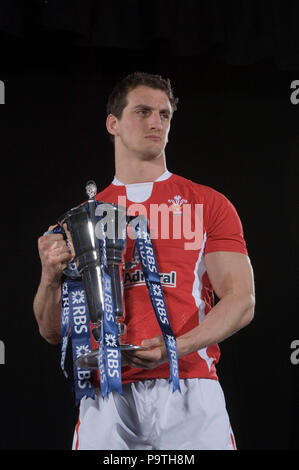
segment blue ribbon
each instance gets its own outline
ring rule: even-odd
[[[133,224],[135,229],[136,237],[136,245],[144,277],[154,311],[162,333],[167,351],[170,367],[170,374],[169,383],[173,383],[173,393],[177,390],[181,391],[179,381],[178,357],[176,340],[171,327],[168,315],[164,296],[160,280],[160,278],[153,246],[151,240],[147,221],[142,216],[138,216],[138,222]]]
[[[111,278],[104,269],[103,285],[104,283],[104,312],[102,334],[101,340],[105,364],[105,368],[108,380],[108,386],[102,395],[105,396],[114,390],[122,395],[121,369],[121,354],[118,336],[117,324],[116,323],[113,303]]]
[[[65,361],[69,335],[70,316],[69,312],[70,308],[69,307],[69,282],[65,280],[62,284],[62,304],[61,327],[61,335],[62,339],[61,350],[61,361],[60,363],[63,373],[67,379],[69,378],[67,373],[65,369]]]
[[[100,234],[99,243],[102,255],[102,263],[103,267],[102,271],[103,281],[104,311],[101,327],[98,356],[97,355],[101,389],[101,393],[103,397],[107,396],[110,392],[115,391],[122,395],[121,366],[121,352],[120,347],[112,293],[112,285],[111,278],[107,269],[106,242],[104,228],[102,221],[102,217],[98,215],[97,233]]]
[[[61,335],[62,339],[61,348],[61,368],[64,375],[69,381],[69,377],[65,367],[65,361],[67,348],[69,340],[69,330],[71,329],[72,356],[74,361],[80,356],[91,351],[91,342],[89,316],[87,301],[80,275],[77,270],[75,262],[70,262],[67,268],[64,272],[66,278],[62,284],[62,302],[61,325]],[[77,406],[84,396],[89,397],[94,399],[95,394],[92,371],[90,369],[80,368],[73,364],[74,376],[75,400]],[[58,225],[52,230],[44,233],[46,235],[52,233],[65,233],[62,227]]]
[[[76,406],[84,396],[95,399],[95,395],[92,370],[76,366],[75,361],[82,355],[91,352],[91,341],[89,317],[88,307],[84,289],[81,280],[69,279],[68,281],[69,307],[69,315],[71,327],[72,348],[74,376]],[[63,337],[62,339],[62,348],[63,346]]]

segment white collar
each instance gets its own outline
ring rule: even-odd
[[[154,181],[155,182],[162,181],[168,179],[171,175],[172,173],[167,170]],[[148,184],[152,184],[154,182],[146,182],[144,183],[134,183],[124,185],[127,187],[132,187],[138,185]],[[115,177],[111,183],[117,186],[123,186],[124,184]]]

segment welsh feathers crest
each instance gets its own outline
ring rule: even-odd
[[[170,207],[174,214],[182,214],[182,206],[183,204],[188,202],[187,200],[182,198],[180,195],[176,195],[173,199],[169,199],[168,202],[173,204]]]

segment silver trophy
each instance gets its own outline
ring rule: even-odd
[[[103,287],[103,270],[104,262],[111,278],[113,302],[121,350],[147,349],[140,346],[122,343],[122,338],[125,332],[123,290],[122,274],[123,266],[123,254],[126,242],[126,208],[115,204],[100,202],[95,199],[97,188],[94,181],[89,181],[86,186],[86,192],[88,196],[87,202],[70,210],[59,219],[59,224],[67,227],[75,255],[74,260],[78,274],[81,276],[86,296],[90,320],[93,326],[92,333],[95,340],[99,343],[104,310]],[[79,357],[75,362],[76,366],[83,368],[97,368],[97,349]],[[101,249],[101,240],[105,243],[106,250]],[[103,222],[99,223],[99,214]],[[102,259],[104,254],[106,260]]]

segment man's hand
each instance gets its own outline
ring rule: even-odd
[[[63,269],[65,269],[68,263],[72,258],[73,256],[69,248],[66,244],[62,234],[56,233],[58,234],[52,234],[41,236],[38,240],[38,248],[42,266],[42,280],[49,284],[54,284],[60,282],[62,275]],[[48,230],[52,230],[55,226],[50,226]]]
[[[39,326],[40,333],[49,343],[56,344],[61,341],[60,321],[61,313],[61,280],[63,272],[68,263],[73,257],[72,249],[67,246],[62,234],[55,234],[43,235],[38,240],[38,249],[42,266],[42,270],[41,279],[34,299],[33,306],[34,313]],[[48,231],[52,230],[55,226],[50,226]]]
[[[150,369],[155,368],[164,362],[168,361],[168,356],[163,337],[159,335],[150,339],[146,339],[142,341],[141,346],[148,348],[147,350],[143,350],[123,351],[122,354],[123,360],[122,365],[127,365],[131,367],[137,368]]]

